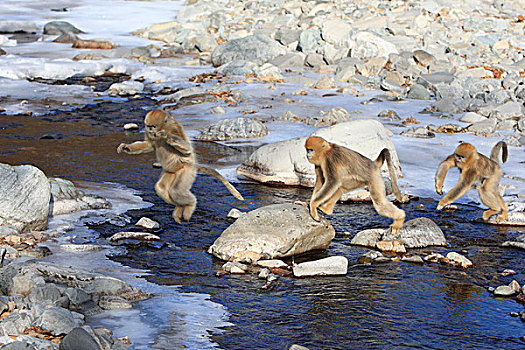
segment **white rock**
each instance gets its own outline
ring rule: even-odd
[[[294,276],[299,277],[322,275],[346,275],[348,267],[348,261],[346,257],[340,256],[335,256],[318,260],[301,263],[293,267]]]
[[[142,232],[120,232],[115,234],[108,239],[111,241],[116,241],[120,240],[129,239],[147,241],[160,240],[160,237],[156,235],[150,233]]]
[[[271,267],[286,268],[289,266],[286,263],[281,260],[277,259],[274,259],[270,260],[261,260],[257,261],[257,265],[261,266],[262,267],[273,268]]]
[[[471,112],[466,112],[468,113],[464,113],[462,117],[459,119],[461,122],[470,123],[475,123],[480,121],[487,120],[487,118],[478,114],[479,113]]]
[[[122,127],[126,130],[135,130],[139,129],[139,126],[135,123],[127,123]]]
[[[148,229],[156,229],[160,228],[160,224],[157,222],[151,219],[146,217],[143,217],[139,219],[139,221],[134,225],[139,226]]]
[[[460,266],[464,268],[472,267],[473,265],[471,261],[462,255],[456,252],[449,252],[446,257],[447,258],[455,262]]]

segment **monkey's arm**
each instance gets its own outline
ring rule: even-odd
[[[314,189],[313,191],[312,198],[321,188],[324,182],[324,178],[322,170],[320,166],[315,166],[315,172],[316,176]]]
[[[314,192],[310,201],[310,214],[315,221],[321,221],[317,212],[317,208],[323,203],[332,197],[337,191],[341,187],[341,183],[339,178],[335,179],[328,179],[328,177],[318,192]]]
[[[165,137],[166,143],[174,148],[179,152],[184,155],[188,155],[192,153],[192,148],[191,143],[179,136],[168,132]]]
[[[127,144],[123,143],[120,144],[117,149],[117,153],[138,154],[150,152],[154,150],[154,148],[151,142],[147,141],[138,141],[131,144]]]
[[[460,178],[459,182],[440,200],[436,210],[442,209],[445,206],[453,202],[465,194],[471,187],[476,177],[477,171],[472,167],[467,170],[462,172]]]
[[[440,164],[436,172],[435,179],[435,189],[438,194],[441,195],[443,194],[442,189],[444,180],[449,169],[455,166],[454,157],[454,155],[450,155],[442,162]]]

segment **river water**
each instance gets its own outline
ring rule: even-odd
[[[128,156],[115,154],[118,143],[136,141],[141,135],[122,131],[121,125],[129,121],[141,122],[145,112],[155,104],[153,100],[139,99],[121,103],[103,103],[68,112],[58,112],[42,116],[3,116],[0,120],[1,162],[13,164],[31,164],[39,167],[49,176],[100,183],[110,182],[124,185],[137,191],[142,198],[154,206],[127,212],[131,223],[120,226],[110,222],[94,224],[89,227],[103,238],[127,229],[143,215],[162,223],[161,243],[127,245],[124,250],[109,257],[113,261],[146,273],[141,276],[151,284],[168,287],[172,286],[185,295],[205,295],[212,302],[225,308],[229,325],[210,331],[211,346],[223,349],[285,349],[295,343],[314,349],[381,349],[404,348],[441,349],[524,349],[525,324],[509,313],[523,311],[523,306],[511,299],[495,299],[486,289],[516,280],[524,282],[525,253],[519,250],[499,247],[500,243],[525,233],[525,228],[498,227],[479,223],[482,209],[464,204],[455,212],[434,210],[437,203],[431,199],[421,198],[404,206],[408,220],[421,216],[429,217],[443,229],[450,245],[455,251],[460,251],[476,264],[468,271],[440,264],[419,265],[401,262],[367,265],[358,264],[357,260],[367,249],[351,246],[349,241],[359,230],[388,225],[390,221],[377,215],[370,204],[338,204],[330,221],[335,226],[336,236],[328,250],[296,258],[295,262],[336,255],[346,255],[351,265],[347,276],[306,278],[282,277],[269,288],[253,274],[216,276],[223,263],[207,254],[206,250],[232,221],[225,217],[232,207],[247,211],[268,204],[308,199],[312,190],[296,188],[280,188],[248,183],[235,184],[247,201],[240,202],[233,198],[222,185],[213,178],[199,175],[193,189],[199,201],[191,222],[178,225],[171,218],[172,208],[157,197],[153,189],[160,170],[152,168],[153,155]],[[174,343],[170,334],[182,331],[182,326],[176,322],[177,304],[174,300],[170,310],[158,310],[159,320],[149,319],[153,324],[148,344],[135,344],[135,348],[177,349],[199,347],[183,343]],[[250,155],[252,148],[246,146],[230,147],[209,143],[195,143],[201,162],[225,167],[237,164]],[[195,300],[194,319],[206,326],[206,308],[197,307],[202,301]],[[137,304],[137,311],[155,308],[155,299]],[[503,277],[499,274],[509,267],[519,272],[516,276]],[[428,250],[445,253],[452,249],[446,247]]]

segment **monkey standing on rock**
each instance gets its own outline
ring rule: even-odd
[[[380,168],[386,159],[395,197],[401,202],[403,201],[396,179],[389,150],[384,148],[374,162],[357,152],[327,141],[320,137],[312,136],[306,140],[305,146],[309,162],[315,165],[316,181],[309,207],[311,216],[314,220],[319,221],[318,209],[330,216],[337,201],[343,193],[362,187],[368,186],[374,207],[380,215],[395,219],[391,226],[394,235],[402,227],[405,217],[405,212],[392,204],[386,197],[384,182],[380,174]]]
[[[508,220],[508,209],[506,204],[498,191],[499,182],[502,176],[502,170],[498,160],[500,151],[502,149],[502,162],[506,162],[508,154],[507,147],[505,141],[499,141],[493,148],[491,152],[490,159],[483,155],[477,152],[474,146],[468,143],[463,143],[458,146],[453,154],[448,156],[438,167],[435,178],[435,188],[437,193],[442,195],[442,189],[444,180],[449,169],[456,166],[460,172],[460,177],[459,181],[439,202],[436,210],[440,210],[445,206],[453,202],[465,194],[476,180],[482,183],[479,189],[479,195],[482,203],[490,208],[483,213],[483,220],[487,221],[492,215],[501,212],[496,219],[498,222],[502,220]]]
[[[176,222],[181,223],[181,219],[189,221],[195,209],[197,201],[195,196],[190,191],[196,177],[197,172],[205,173],[214,177],[223,183],[234,197],[240,200],[244,200],[241,194],[221,175],[213,168],[196,164],[196,159],[192,144],[184,131],[182,125],[169,114],[159,109],[148,112],[145,118],[145,136],[144,141],[139,141],[129,144],[121,143],[117,149],[117,153],[138,154],[155,151],[157,160],[162,165],[162,172],[155,186],[156,193],[166,202],[176,206],[172,216]]]

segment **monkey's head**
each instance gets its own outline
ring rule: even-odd
[[[476,150],[474,146],[468,143],[461,143],[456,149],[454,153],[454,158],[456,163],[459,168],[468,162],[469,162],[478,158],[478,155]]]
[[[157,109],[149,112],[146,116],[144,121],[145,125],[145,132],[148,138],[152,140],[158,139],[158,132],[163,129],[167,119],[170,116],[166,112]]]
[[[312,136],[307,139],[305,143],[305,147],[307,152],[307,157],[309,162],[316,165],[320,165],[326,158],[326,154],[330,151],[331,147],[329,142],[320,137]]]

